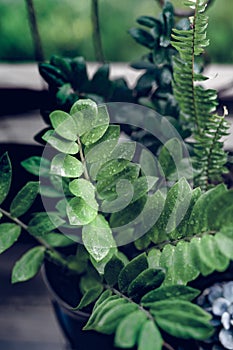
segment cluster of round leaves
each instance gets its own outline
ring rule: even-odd
[[[108,220],[110,215],[110,223],[112,227],[116,217],[120,215],[125,208],[133,215],[137,214],[136,207],[143,208],[148,192],[158,179],[152,176],[143,176],[140,165],[133,162],[136,146],[135,142],[119,142],[120,128],[116,125],[109,125],[109,115],[105,106],[98,106],[91,100],[78,100],[72,107],[69,114],[60,110],[50,113],[50,119],[53,129],[48,130],[43,136],[44,140],[58,152],[51,160],[51,164],[47,173],[42,170],[41,177],[50,176],[59,178],[63,185],[65,180],[68,191],[63,190],[63,198],[58,202],[56,207],[63,217],[67,217],[70,228],[82,227],[82,241],[92,257],[98,262],[104,259],[116,245],[113,239],[112,232]],[[23,165],[29,169],[30,161]],[[47,191],[43,190],[45,196]],[[53,191],[49,190],[49,194]]]
[[[211,322],[215,328],[215,332],[213,336],[207,341],[207,345],[210,341],[213,345],[214,344],[219,346],[220,344],[226,349],[233,350],[233,281],[228,282],[215,284],[209,288],[206,289],[199,297],[197,301],[199,305],[212,314],[213,318]]]
[[[93,308],[92,313],[84,329],[87,330],[94,330],[106,334],[115,334],[115,346],[122,348],[130,348],[136,346],[141,350],[162,349],[164,341],[161,332],[162,330],[175,337],[187,339],[204,339],[212,334],[212,327],[210,324],[210,315],[191,302],[199,293],[199,291],[190,287],[180,285],[166,286],[162,286],[165,276],[165,271],[158,267],[156,268],[150,267],[145,252],[129,262],[125,262],[118,256],[114,255],[105,267],[102,281],[97,282],[95,287],[88,288],[76,309],[82,309],[93,302],[98,298]]]

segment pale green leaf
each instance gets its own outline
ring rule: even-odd
[[[81,176],[84,170],[82,163],[77,159],[71,155],[57,154],[52,160],[50,173],[54,175],[60,175],[58,176],[73,178]]]
[[[61,152],[67,154],[77,154],[79,151],[79,147],[77,143],[73,141],[69,141],[64,139],[62,139],[56,136],[56,133],[52,130],[48,130],[42,137],[43,140],[49,143],[52,147]]]
[[[147,321],[147,317],[145,313],[140,310],[136,310],[125,317],[123,319],[119,324],[117,328],[114,340],[114,343],[116,347],[125,348],[131,348],[135,346],[137,342],[141,329],[142,328],[144,323]]]
[[[81,100],[76,101],[72,107],[70,111],[70,113],[74,120],[76,125],[78,135],[81,136],[90,131],[93,127],[96,120],[98,111],[97,106],[95,102],[89,99],[85,99]]]
[[[83,243],[90,254],[97,262],[102,260],[109,252],[111,248],[115,246],[115,243],[112,236],[112,232],[106,219],[101,215],[97,215],[93,221],[89,224],[83,227],[82,234]]]
[[[56,133],[66,139],[72,141],[76,141],[78,137],[78,128],[73,118],[67,113],[63,111],[59,110],[56,110],[51,113],[49,117],[53,127],[54,128]]]
[[[99,206],[98,205],[95,199],[95,188],[93,184],[89,181],[85,179],[83,179],[79,178],[81,179],[76,179],[71,182],[70,181],[69,188],[71,193],[77,197],[84,199],[84,201],[94,208],[96,208]]]
[[[94,199],[91,201],[91,205],[84,200],[83,198],[79,197],[74,197],[68,202],[67,207],[66,209],[70,224],[73,225],[86,225],[93,221],[96,217],[98,212],[98,207],[97,203]]]
[[[155,324],[152,320],[147,320],[144,324],[141,330],[139,337],[138,346],[138,350],[161,350],[163,345],[163,340],[159,330]]]

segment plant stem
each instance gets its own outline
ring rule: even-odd
[[[174,349],[171,345],[166,342],[163,342],[163,347],[169,350],[174,350]]]
[[[154,318],[148,310],[147,310],[141,305],[135,302],[130,298],[128,297],[124,294],[113,287],[112,287],[108,285],[104,285],[105,288],[110,290],[116,295],[128,301],[128,302],[136,305],[140,311],[142,311],[150,321],[155,322]],[[164,347],[169,350],[174,350],[172,346],[164,341],[163,344]]]
[[[141,305],[135,302],[130,298],[128,297],[124,294],[113,287],[112,287],[108,285],[104,285],[105,288],[110,290],[116,295],[117,295],[131,303],[136,305],[138,308],[140,310],[146,314],[147,318],[153,321],[154,323],[154,319],[153,317],[148,310],[147,310]]]
[[[190,17],[194,15],[195,14],[195,10],[188,10],[178,9],[174,9],[174,12],[175,16],[180,17]],[[165,5],[165,1],[167,0],[157,0],[157,1],[162,8]],[[206,2],[207,6],[209,6],[213,4],[215,0],[207,0]]]
[[[214,235],[218,232],[216,231],[205,231],[207,232],[203,232],[186,237],[182,237],[178,239],[171,240],[167,240],[153,245],[153,247],[148,248],[147,252],[148,251],[151,251],[149,250],[156,248],[154,249],[162,250],[166,245],[170,244],[175,246],[180,242],[184,241],[189,242],[194,238],[201,238],[205,235]]]
[[[87,170],[85,158],[83,152],[82,145],[79,137],[77,141],[77,142],[79,146],[79,150],[81,161],[83,165],[84,169],[84,176],[86,180],[90,181],[90,178]]]
[[[102,44],[101,34],[100,30],[99,11],[98,0],[92,0],[91,8],[91,12],[93,37],[93,42],[95,53],[95,57],[98,62],[100,62],[104,63],[105,61]]]
[[[33,238],[37,240],[38,243],[42,245],[48,250],[52,253],[53,253],[53,257],[62,264],[62,265],[67,266],[67,263],[60,253],[51,246],[44,240],[40,237],[37,237],[33,235],[32,236],[29,230],[28,231],[28,226],[20,220],[17,218],[13,217],[10,213],[5,210],[1,208],[0,207],[0,212],[9,219],[19,226],[24,230],[28,232]]]
[[[33,0],[25,0],[27,9],[29,22],[34,46],[34,51],[35,59],[37,62],[41,62],[44,61],[44,57],[41,40],[39,32],[38,25],[37,21],[35,8],[33,2]]]

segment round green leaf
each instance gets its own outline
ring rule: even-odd
[[[73,141],[69,141],[64,139],[58,138],[53,130],[48,130],[42,137],[43,140],[47,142],[53,147],[59,151],[66,154],[77,154],[79,151],[79,147],[77,143]]]
[[[68,155],[61,154],[57,154],[52,160],[50,173],[56,175],[60,175],[58,176],[73,178],[81,176],[84,170],[82,163],[79,160],[72,156]]]
[[[106,219],[101,215],[97,215],[93,221],[90,224],[83,227],[82,234],[83,243],[90,254],[97,262],[105,258],[109,252],[111,248],[115,246],[115,243],[112,236],[112,232]]]
[[[70,182],[69,186],[70,192],[76,196],[81,198],[92,207],[96,208],[98,205],[95,199],[95,188],[90,181],[88,181],[85,179],[76,179],[71,182]]]
[[[93,221],[97,215],[98,211],[97,202],[95,206],[94,206],[92,201],[92,206],[89,205],[84,199],[79,197],[75,197],[70,200],[67,206],[67,214],[71,225],[86,225]]]
[[[77,127],[79,137],[86,133],[92,130],[95,121],[97,116],[98,111],[97,108],[97,104],[93,101],[89,99],[81,99],[77,101],[76,101],[72,107],[70,113],[74,120]]]
[[[109,176],[113,176],[120,173],[121,172],[125,169],[129,162],[128,160],[122,159],[112,159],[104,164],[99,171],[97,175],[97,180],[102,180],[106,178],[107,178],[108,180]]]
[[[60,110],[57,110],[52,112],[49,116],[53,127],[54,128],[56,133],[66,139],[72,141],[76,141],[78,137],[78,129],[76,124],[73,118],[69,114],[65,112]]]

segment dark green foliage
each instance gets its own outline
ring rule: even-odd
[[[136,102],[133,92],[128,86],[125,80],[123,79],[110,80],[109,76],[110,74],[110,70],[109,65],[105,64],[103,66],[99,67],[91,79],[88,76],[86,63],[83,57],[77,57],[73,59],[63,58],[57,56],[53,56],[50,61],[50,63],[41,63],[39,66],[39,70],[41,75],[49,85],[51,97],[51,101],[55,101],[53,105],[48,106],[50,112],[58,108],[65,111],[69,111],[73,103],[80,98],[82,99],[91,98],[97,102]],[[47,122],[49,122],[48,113],[44,111],[43,114]]]
[[[207,275],[215,270],[219,271],[223,271],[228,267],[230,260],[233,260],[233,254],[229,247],[232,247],[232,241],[233,239],[231,227],[233,223],[232,211],[233,209],[233,195],[232,191],[228,191],[224,185],[219,185],[202,194],[197,196],[197,189],[192,191],[185,180],[181,179],[178,183],[173,186],[168,193],[165,203],[164,209],[159,219],[154,226],[145,236],[140,239],[140,245],[136,244],[137,248],[149,246],[152,241],[155,246],[150,252],[150,267],[156,267],[160,266],[166,270],[166,278],[163,285],[184,284],[194,279],[200,274]],[[173,218],[177,220],[179,217],[179,206],[183,214],[180,218],[181,222],[174,222]]]
[[[226,170],[225,165],[227,161],[227,156],[223,149],[223,143],[221,140],[223,136],[227,135],[228,126],[224,119],[226,111],[223,116],[216,115],[217,97],[216,91],[208,89],[206,90],[195,83],[208,79],[202,75],[195,72],[195,58],[204,52],[204,48],[210,43],[206,37],[206,30],[208,23],[208,19],[204,13],[206,6],[204,1],[198,0],[193,4],[192,0],[185,3],[191,7],[194,6],[195,10],[194,16],[191,20],[189,28],[185,31],[174,29],[172,36],[173,40],[171,45],[179,51],[179,57],[174,57],[174,82],[173,84],[174,94],[180,108],[180,122],[187,128],[192,130],[195,141],[194,149],[195,155],[195,166],[198,172],[195,178],[195,185],[200,187],[205,190],[214,183],[221,182],[221,176]]]
[[[168,115],[176,118],[178,115],[178,111],[177,104],[174,98],[171,85],[172,81],[172,58],[176,53],[170,42],[172,29],[175,23],[174,12],[172,4],[168,1],[166,1],[159,19],[153,18],[155,17],[143,16],[138,18],[137,22],[147,29],[133,28],[129,30],[130,35],[140,44],[150,50],[148,54],[144,56],[142,61],[136,62],[131,65],[133,68],[140,69],[145,69],[146,71],[137,81],[135,89],[138,95],[139,102],[154,108],[158,112],[163,115]]]
[[[9,192],[11,183],[12,173],[11,163],[7,153],[5,153],[0,159],[0,203],[2,203],[5,199]]]
[[[172,286],[169,292],[169,287],[162,287],[158,288],[164,280],[164,273],[160,268],[156,269],[148,269],[147,256],[144,254],[135,258],[124,267],[119,274],[115,289],[106,284],[106,291],[100,296],[95,305],[91,316],[84,329],[89,330],[95,330],[107,334],[115,333],[115,345],[124,348],[130,348],[137,345],[139,349],[155,349],[162,349],[163,344],[163,340],[160,329],[164,330],[168,333],[178,337],[188,339],[192,338],[197,339],[203,339],[212,334],[212,327],[209,322],[211,317],[204,311],[197,306],[189,302],[198,295],[200,291],[184,286]],[[160,301],[159,290],[162,294],[162,301]],[[93,296],[93,291],[91,288],[89,294]],[[116,263],[116,258],[113,258],[114,264]],[[174,295],[169,297],[174,291]],[[164,293],[161,291],[165,288]],[[91,298],[90,303],[94,300]],[[177,316],[176,321],[173,319]],[[83,298],[86,298],[86,293]],[[167,297],[163,298],[165,294]],[[119,291],[117,288],[118,283]]]

